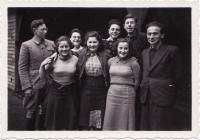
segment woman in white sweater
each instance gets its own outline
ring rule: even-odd
[[[47,84],[49,84],[48,92],[47,109],[45,124],[47,130],[71,130],[75,129],[76,118],[76,113],[77,113],[75,105],[76,95],[76,88],[75,83],[76,81],[75,76],[78,59],[77,57],[71,54],[71,51],[72,45],[69,39],[66,36],[62,36],[57,39],[56,43],[57,49],[58,54],[55,60],[55,56],[53,56],[49,57],[42,62],[40,68],[40,78],[47,81]]]
[[[126,39],[119,39],[116,44],[117,46],[117,56],[112,58],[108,60],[109,73],[110,77],[110,85],[107,96],[106,107],[105,115],[104,120],[103,130],[134,130],[135,128],[135,102],[136,92],[135,92],[139,84],[139,78],[140,68],[136,58],[132,56],[133,51],[130,42]]]

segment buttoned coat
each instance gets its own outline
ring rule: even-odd
[[[181,67],[180,62],[180,57],[177,46],[173,46],[162,43],[156,53],[150,65],[150,60],[149,58],[150,48],[145,49],[142,54],[143,62],[143,70],[142,81],[140,85],[141,89],[140,90],[140,99],[141,103],[145,103],[149,98],[147,98],[148,94],[150,94],[150,103],[152,103],[159,106],[168,106],[172,105],[175,101],[177,88],[176,87],[177,83],[180,78]]]
[[[107,62],[110,57],[109,53],[104,50],[103,50],[99,52],[97,52],[97,55],[101,64],[102,68],[102,72],[105,80],[105,85],[108,86],[109,81],[108,76],[109,78],[108,71],[108,67]],[[84,75],[85,68],[85,64],[87,60],[90,55],[88,50],[89,49],[85,48],[81,50],[79,54],[78,66],[77,71],[78,69],[79,78],[79,80],[81,83]]]
[[[32,39],[29,40],[24,42],[23,42],[21,46],[19,58],[19,62],[18,67],[22,90],[24,90],[28,88],[40,89],[42,85],[41,84],[39,81],[39,70],[41,62],[46,58],[52,54],[53,54],[55,46],[54,42],[49,40],[45,39],[43,43],[43,48],[41,48],[40,44],[35,41]]]

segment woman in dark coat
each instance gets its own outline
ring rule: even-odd
[[[106,99],[106,96],[108,84],[108,74],[107,61],[109,57],[109,54],[104,51],[102,45],[102,41],[101,37],[98,32],[94,31],[92,31],[87,33],[85,39],[85,43],[86,47],[80,52],[78,63],[78,68],[80,84],[81,87],[80,92],[81,96],[80,109],[80,116],[79,123],[81,130],[101,130],[102,128],[104,115]]]
[[[71,49],[72,45],[69,39],[65,36],[60,36],[62,37],[59,37],[56,43],[58,55],[56,57],[53,55],[44,60],[41,64],[39,74],[40,72],[40,78],[47,81],[49,86],[48,91],[47,110],[45,122],[46,128],[48,130],[74,130],[77,116],[76,118],[76,112],[77,114],[75,102],[76,102],[76,86],[75,82],[76,82],[75,76],[78,59],[77,57],[71,54]]]

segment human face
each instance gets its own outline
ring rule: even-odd
[[[68,42],[66,41],[61,41],[59,44],[58,48],[58,52],[61,57],[67,57],[70,53],[70,47]]]
[[[80,33],[76,32],[73,32],[70,39],[74,46],[80,46],[81,41],[81,37]]]
[[[128,18],[125,20],[124,27],[124,28],[128,34],[130,34],[134,32],[136,24],[136,22],[134,18]]]
[[[108,32],[111,38],[115,39],[119,37],[121,31],[120,26],[116,24],[112,24],[109,29]]]
[[[90,52],[95,53],[97,50],[99,46],[99,42],[96,37],[89,37],[87,41],[87,46]]]
[[[160,27],[156,26],[151,26],[147,28],[147,39],[149,43],[151,46],[155,46],[159,44],[161,40],[164,36],[165,35],[161,33],[161,31]]]
[[[120,42],[118,45],[117,49],[118,53],[118,56],[123,59],[124,57],[125,59],[128,55],[129,51],[129,47],[127,42]]]
[[[46,35],[48,30],[45,24],[43,24],[39,26],[35,29],[34,34],[40,38],[45,39]]]

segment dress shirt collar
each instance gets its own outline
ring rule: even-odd
[[[150,46],[150,49],[158,50],[160,47],[162,43],[162,41],[161,41],[155,46]]]
[[[34,43],[38,46],[42,44],[45,44],[43,45],[47,46],[47,44],[45,40],[46,39],[43,39],[40,41],[36,38],[33,37],[32,39]]]
[[[86,55],[86,56],[91,57],[92,57],[98,54],[98,52],[94,53],[91,53],[88,49]]]
[[[127,35],[127,39],[128,38],[131,40],[137,38],[138,34],[138,30],[136,28],[131,35]]]

